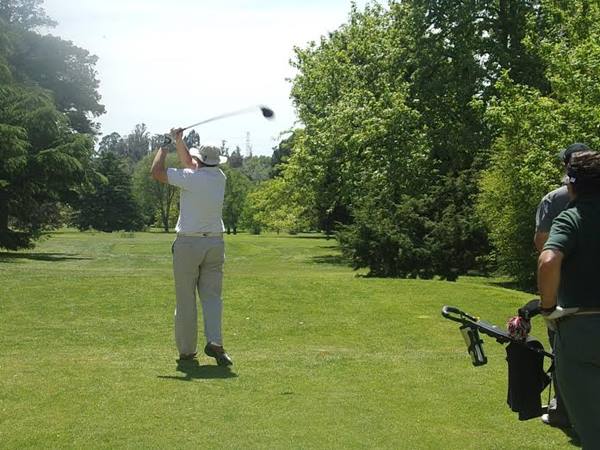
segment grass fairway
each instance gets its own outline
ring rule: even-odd
[[[177,367],[172,328],[174,299],[170,253],[171,235],[138,232],[133,238],[118,234],[59,232],[30,252],[0,253],[0,448],[344,448],[445,449],[573,448],[563,432],[543,426],[538,419],[520,423],[506,406],[506,368],[504,347],[485,337],[488,366],[472,367],[456,324],[441,318],[439,309],[447,303],[501,325],[531,296],[495,286],[481,279],[465,279],[455,282],[361,278],[340,262],[335,243],[316,236],[239,235],[226,237],[225,313],[224,322],[225,345],[236,362],[231,373],[215,367],[213,359],[201,358],[198,366]],[[545,335],[545,326],[536,318],[533,335]]]

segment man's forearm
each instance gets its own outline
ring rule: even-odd
[[[157,152],[152,163],[151,170],[152,177],[156,180],[167,184],[168,180],[165,165],[167,150],[161,147]]]
[[[563,256],[562,252],[551,250],[545,250],[540,255],[538,259],[538,272],[537,276],[538,282],[538,288],[540,295],[542,308],[547,309],[556,306],[557,296],[560,283],[561,273],[561,268]]]
[[[193,162],[188,149],[181,135],[177,135],[176,138],[176,149],[178,157],[180,161],[185,168],[194,168]]]
[[[534,243],[538,253],[542,253],[543,247],[549,236],[549,232],[545,232],[539,231],[535,233],[534,238]]]

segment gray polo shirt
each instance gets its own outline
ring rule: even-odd
[[[563,211],[568,207],[570,200],[567,187],[566,186],[562,186],[545,195],[539,203],[536,214],[536,232],[549,233],[554,219]]]

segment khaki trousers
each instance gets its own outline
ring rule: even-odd
[[[198,292],[202,308],[206,341],[222,345],[222,288],[224,257],[224,242],[222,237],[178,236],[173,244],[172,250],[173,256],[173,266],[176,295],[175,324],[175,338],[177,347],[180,354],[189,354],[197,352],[197,310],[196,291]]]

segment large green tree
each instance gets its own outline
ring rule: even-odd
[[[251,180],[254,182],[259,182],[264,181],[270,178],[272,168],[271,163],[271,157],[260,155],[253,155],[244,158],[240,171],[244,174]]]
[[[247,229],[257,234],[264,230],[270,230],[280,232],[296,233],[311,227],[303,212],[303,206],[299,200],[299,192],[290,191],[291,185],[287,183],[280,177],[262,182],[253,190],[248,193],[243,212],[241,221]]]
[[[193,148],[191,147],[199,148],[201,144],[200,136],[199,135],[195,130],[191,130],[185,137],[184,140],[188,148]]]
[[[125,161],[127,169],[130,174],[134,173],[136,165],[149,155],[151,148],[157,148],[164,139],[162,135],[158,135],[152,136],[144,123],[136,124],[133,130],[128,134],[122,137],[119,133],[114,132],[104,135],[100,141],[98,147],[98,154],[111,153],[117,155]]]
[[[93,120],[105,112],[104,106],[100,103],[99,84],[95,67],[98,58],[86,50],[76,46],[71,42],[52,35],[42,35],[36,30],[41,27],[52,27],[56,23],[47,16],[41,5],[42,0],[5,0],[0,5],[0,22],[5,33],[9,34],[10,42],[9,50],[4,56],[13,69],[13,76],[17,82],[39,86],[50,92],[57,109],[66,115],[73,130],[84,133],[96,133],[99,125]]]
[[[124,138],[125,144],[125,156],[133,165],[144,158],[150,152],[151,138],[150,133],[144,123],[136,125],[133,131]]]
[[[44,0],[3,0],[0,4],[0,20],[7,24],[16,25],[20,28],[30,30],[43,26],[55,26],[57,23],[48,16],[42,6]]]
[[[409,275],[431,270],[433,248],[424,249],[426,238],[438,223],[433,215],[445,208],[432,208],[430,187],[435,185],[446,160],[457,166],[459,148],[455,159],[442,154],[442,150],[449,152],[448,148],[440,145],[440,152],[436,150],[436,110],[424,116],[417,107],[429,100],[416,81],[410,82],[411,77],[420,81],[419,64],[435,68],[426,58],[437,59],[434,45],[430,44],[426,52],[417,53],[418,43],[412,30],[416,27],[418,9],[404,3],[395,5],[392,12],[376,5],[361,12],[353,9],[349,22],[316,45],[296,52],[299,74],[294,81],[292,93],[297,104],[300,117],[305,125],[303,143],[293,154],[287,165],[297,165],[296,173],[302,174],[298,182],[315,193],[304,197],[314,200],[313,210],[317,211],[319,227],[328,233],[345,226],[340,241],[356,267],[370,266],[371,273],[381,275]],[[416,227],[408,228],[402,217],[409,199],[417,217],[412,222]],[[453,90],[445,91],[446,107],[460,110],[459,105],[454,106]],[[431,77],[435,74],[443,74],[443,70],[433,73],[424,69],[433,88],[444,83]],[[464,249],[463,242],[453,242],[450,248],[455,254]],[[451,268],[440,267],[440,271],[446,276]],[[410,255],[418,247],[419,259]],[[411,199],[419,199],[416,206]]]
[[[154,224],[156,221],[162,228],[166,232],[173,228],[176,217],[174,213],[177,208],[177,200],[178,188],[168,184],[161,183],[151,178],[150,173],[151,164],[154,158],[154,154],[149,154],[136,165],[134,176],[134,192],[145,214],[148,224]],[[166,167],[180,167],[176,154],[171,153],[167,155],[166,162]]]
[[[11,249],[31,246],[43,230],[58,224],[59,214],[62,203],[73,203],[79,188],[94,177],[91,162],[93,143],[91,136],[75,133],[70,117],[61,110],[56,100],[59,93],[52,91],[50,87],[35,83],[21,64],[23,60],[19,56],[21,45],[35,33],[29,30],[41,25],[49,25],[49,20],[36,1],[3,1],[0,11],[0,161],[0,247]],[[46,77],[51,78],[57,74],[49,70]],[[91,70],[92,61],[82,64]]]
[[[84,49],[77,47],[73,43],[51,35],[41,35],[37,32],[18,29],[12,36],[12,49],[7,59],[14,69],[14,74],[17,81],[27,84],[35,84],[51,92],[55,104],[58,110],[65,114],[72,129],[82,133],[98,133],[98,124],[93,120],[105,112],[104,106],[100,104],[99,83],[95,68],[98,58]]]
[[[123,230],[128,231],[136,231],[144,228],[144,220],[141,208],[134,194],[132,178],[129,174],[124,160],[115,154],[107,153],[100,156],[95,162],[95,169],[101,176],[96,178],[91,184],[80,196],[75,221],[77,227],[81,230],[93,229],[106,232]]]
[[[104,135],[101,139],[98,146],[98,153],[101,154],[109,152],[113,153],[120,156],[125,157],[127,153],[126,150],[126,145],[125,141],[121,135],[116,132],[112,132],[112,133]]]
[[[549,95],[546,90],[517,83],[507,73],[496,86],[499,95],[490,105],[487,114],[490,125],[498,131],[492,147],[492,162],[482,179],[479,201],[479,215],[485,219],[501,268],[528,289],[535,286],[536,254],[532,240],[534,232],[534,215],[538,202],[545,193],[559,186],[563,169],[557,157],[558,150],[576,141],[585,142],[593,148],[600,149],[600,25],[600,5],[596,2],[577,0],[568,2],[543,1],[540,10],[543,20],[543,34],[531,30],[528,40],[532,48],[544,62],[545,74],[550,83]]]
[[[547,90],[543,61],[526,43],[529,31],[541,27],[540,1],[470,0],[459,2],[448,0],[389,1],[388,8],[371,3],[362,12],[353,7],[347,24],[303,49],[297,49],[294,64],[299,73],[293,81],[292,95],[304,126],[302,142],[295,142],[292,154],[283,170],[299,175],[286,177],[305,193],[305,198],[317,214],[318,226],[327,232],[338,231],[343,249],[357,267],[369,267],[374,275],[428,277],[436,274],[449,279],[476,267],[489,250],[485,227],[475,212],[479,175],[489,161],[490,146],[496,132],[485,119],[486,107],[496,92],[496,81],[506,70],[519,82]]]
[[[96,58],[71,43],[52,36],[43,36],[36,31],[39,27],[55,25],[42,9],[42,0],[8,0],[0,2],[0,161],[0,247],[12,249],[31,246],[43,230],[60,224],[60,212],[65,204],[73,204],[83,186],[88,185],[96,178],[91,162],[93,151],[92,135],[81,133],[96,130],[92,119],[103,112],[103,107],[99,104],[98,83],[94,66]]]
[[[247,194],[251,190],[252,184],[251,180],[239,170],[225,167],[224,168],[227,178],[224,201],[223,208],[223,219],[224,225],[228,234],[232,233],[237,234],[238,229],[242,213],[245,205]]]
[[[280,141],[278,145],[273,150],[271,158],[271,176],[275,177],[280,175],[285,164],[287,164],[292,153],[296,142],[303,131],[300,129],[294,129],[290,135]]]
[[[228,166],[232,168],[238,168],[242,167],[244,160],[243,156],[242,156],[240,147],[236,146],[234,150],[231,153],[228,158]]]
[[[56,215],[60,203],[73,201],[76,196],[75,188],[85,181],[93,148],[91,137],[70,133],[65,119],[54,107],[50,98],[43,92],[11,85],[2,85],[0,89],[0,168],[0,247],[12,249],[30,246],[43,230],[56,223]]]

